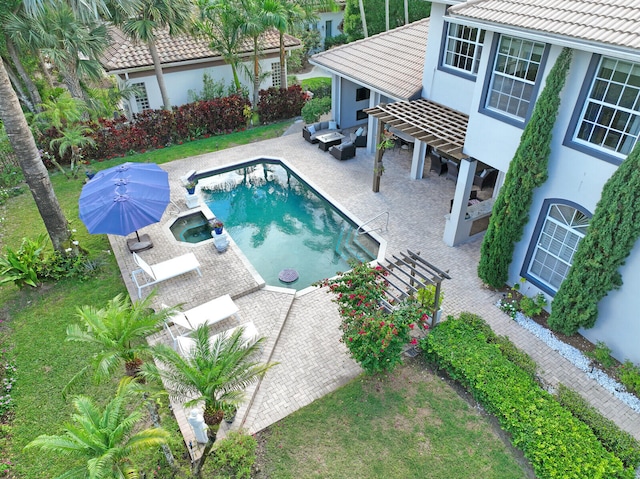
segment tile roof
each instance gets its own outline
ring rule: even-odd
[[[429,27],[429,17],[373,36],[316,54],[311,58],[311,62],[362,84],[367,85],[393,98],[406,100],[416,98],[421,95],[425,52]]]
[[[135,43],[130,40],[118,29],[112,27],[109,31],[112,42],[103,55],[100,61],[107,72],[116,70],[135,69],[146,67],[152,68],[153,62],[146,43]],[[195,37],[186,34],[170,37],[167,30],[157,33],[156,45],[162,64],[181,62],[187,62],[203,59],[219,59],[221,54],[209,48],[207,39]],[[264,50],[279,50],[279,35],[276,30],[272,30],[262,35],[261,44]],[[289,35],[285,35],[285,46],[287,50],[301,46],[300,40]],[[251,41],[247,40],[242,44],[241,53],[248,53],[253,50]]]
[[[640,49],[640,2],[636,0],[472,0],[449,8],[448,12],[453,17],[469,18],[523,29],[625,48]]]

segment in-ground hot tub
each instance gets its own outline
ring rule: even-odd
[[[197,211],[181,217],[177,219],[171,224],[170,229],[175,239],[181,242],[192,243],[197,243],[211,239],[211,234],[212,230],[205,215],[202,211]]]

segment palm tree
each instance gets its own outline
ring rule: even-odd
[[[277,10],[273,12],[274,27],[278,30],[279,34],[280,66],[280,89],[287,89],[287,82],[285,56],[285,50],[284,37],[285,33],[290,32],[295,25],[297,25],[303,21],[308,20],[313,16],[313,12],[308,10],[303,9],[301,5],[287,0],[280,0],[279,6]]]
[[[200,0],[198,3],[200,18],[195,24],[196,31],[206,36],[210,41],[210,48],[219,52],[226,63],[231,66],[236,91],[241,91],[242,87],[238,74],[238,66],[240,62],[238,51],[243,39],[240,27],[243,21],[242,15],[237,3],[225,1],[218,1]]]
[[[108,41],[106,24],[98,20],[81,20],[73,10],[65,4],[57,4],[45,8],[28,27],[32,37],[31,44],[49,58],[61,74],[67,88],[72,96],[79,99],[88,100],[88,95],[81,84],[81,79],[96,80],[102,79],[103,74],[103,68],[97,60],[108,46]]]
[[[108,302],[105,308],[98,309],[93,306],[84,306],[78,309],[78,317],[83,324],[70,324],[67,328],[67,340],[85,342],[96,346],[101,350],[91,358],[90,364],[74,376],[65,389],[65,393],[81,377],[93,369],[93,379],[98,382],[113,375],[117,369],[124,367],[124,371],[127,376],[136,376],[145,358],[151,358],[151,349],[145,340],[146,336],[156,331],[173,311],[169,308],[160,310],[157,314],[150,309],[150,304],[154,294],[149,295],[143,300],[131,304],[130,300],[121,293]]]
[[[169,434],[161,428],[151,428],[140,430],[138,425],[144,417],[143,411],[144,403],[137,396],[139,385],[131,378],[124,378],[119,384],[116,394],[103,409],[99,408],[90,397],[78,396],[72,400],[77,413],[72,416],[72,422],[66,424],[62,435],[41,435],[29,443],[26,448],[36,447],[85,460],[85,464],[65,472],[60,478],[89,478],[93,479],[124,478],[139,478],[138,471],[130,459],[131,455],[143,450],[154,448],[167,442]],[[136,405],[130,411],[132,404]]]
[[[363,30],[364,38],[367,38],[368,36],[367,23],[365,13],[364,4],[364,0],[358,0],[359,10],[360,10],[360,14],[362,25]]]
[[[65,127],[61,132],[62,137],[57,138],[50,141],[50,147],[58,149],[59,156],[63,157],[67,151],[71,151],[70,166],[70,170],[74,178],[76,178],[79,164],[82,159],[81,149],[86,146],[95,146],[95,140],[89,136],[93,131],[92,129],[79,123]]]
[[[260,364],[257,360],[264,338],[245,342],[243,328],[239,328],[229,335],[221,334],[210,341],[208,325],[204,324],[195,331],[195,344],[188,357],[183,357],[170,347],[163,345],[156,346],[154,350],[154,358],[161,363],[161,368],[150,362],[143,365],[142,377],[153,379],[163,379],[171,398],[186,401],[185,406],[192,406],[204,401],[204,421],[209,427],[209,436],[212,440],[223,418],[224,410],[230,407],[237,407],[244,397],[244,389],[255,382],[267,372],[275,363]],[[214,443],[210,440],[195,471],[197,475]]]
[[[163,108],[167,110],[171,109],[170,99],[165,86],[161,60],[156,45],[156,34],[158,30],[167,28],[171,36],[186,32],[191,25],[192,15],[192,0],[140,0],[139,7],[134,15],[127,15],[119,9],[112,9],[112,18],[114,23],[121,26],[124,33],[135,41],[141,41],[147,44],[150,53],[153,60],[155,72],[163,101]]]
[[[55,250],[63,254],[71,236],[67,220],[63,213],[53,189],[45,166],[41,158],[32,133],[28,125],[16,94],[12,87],[3,62],[0,57],[0,118],[4,124],[11,145],[19,161],[25,179],[37,206]]]
[[[270,27],[274,27],[277,22],[277,15],[273,14],[279,10],[278,0],[240,0],[243,16],[243,22],[240,27],[242,33],[251,39],[253,46],[253,71],[250,76],[253,83],[252,107],[257,108],[259,96],[259,91],[262,78],[259,60],[260,49],[259,40],[261,35]]]

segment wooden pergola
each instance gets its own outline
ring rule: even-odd
[[[387,124],[437,149],[446,156],[460,160],[469,157],[463,151],[469,118],[467,115],[435,102],[423,98],[412,101],[401,101],[388,104],[382,103],[372,108],[364,109],[366,113],[378,119],[378,136],[376,140],[376,145],[382,144],[383,124]],[[382,157],[384,150],[378,149],[375,156],[374,167],[374,191],[379,191],[380,179],[382,171]]]
[[[394,309],[407,298],[416,294],[418,290],[428,285],[435,285],[435,297],[432,315],[434,326],[436,321],[440,303],[441,284],[444,279],[452,279],[448,274],[427,261],[418,254],[408,250],[397,255],[392,255],[392,259],[385,258],[386,264],[380,264],[381,270],[379,274],[384,274],[384,278],[387,283],[385,290],[386,297],[383,301],[384,306],[390,311]]]

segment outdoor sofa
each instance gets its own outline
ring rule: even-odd
[[[318,137],[322,135],[334,132],[341,132],[339,125],[337,125],[335,121],[322,121],[324,122],[319,122],[309,125],[304,125],[302,130],[303,136],[305,140],[311,143],[318,143]]]

